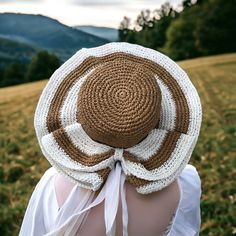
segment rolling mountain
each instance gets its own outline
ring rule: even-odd
[[[42,15],[23,14],[7,13],[2,13],[0,16],[0,38],[17,42],[18,43],[23,43],[23,44],[33,48],[44,49],[53,52],[59,56],[62,61],[67,59],[78,50],[84,47],[92,47],[99,46],[108,42],[108,40],[101,38],[71,27],[65,25],[59,22],[58,21]],[[11,54],[11,51],[8,52]]]
[[[0,68],[2,68],[6,65],[13,62],[18,61],[20,61],[24,63],[28,63],[29,61],[40,49],[38,49],[27,44],[18,42],[10,39],[4,38],[0,38]]]
[[[82,26],[75,26],[74,28],[88,33],[99,37],[104,38],[112,42],[118,41],[118,30],[114,28],[105,27],[101,27],[88,25],[84,25]]]

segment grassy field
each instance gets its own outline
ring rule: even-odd
[[[201,235],[212,236],[223,236],[236,235],[236,219],[235,215],[236,197],[236,184],[235,180],[236,172],[236,88],[236,53],[202,58],[178,62],[185,69],[199,92],[203,107],[203,123],[198,143],[194,151],[191,161],[196,167],[202,180],[202,198],[201,202],[202,222]],[[0,235],[17,235],[27,203],[34,187],[43,173],[49,165],[41,153],[35,135],[33,125],[33,116],[38,99],[41,92],[47,81],[42,81],[38,82],[1,89],[0,90],[0,122],[1,126],[0,141],[1,148],[0,153]]]

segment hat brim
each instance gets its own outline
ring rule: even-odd
[[[77,100],[80,87],[94,68],[119,56],[140,63],[150,69],[154,74],[162,93],[161,112],[160,121],[158,127],[150,132],[147,137],[138,144],[130,148],[124,149],[124,155],[123,168],[129,179],[136,187],[139,192],[146,193],[159,190],[172,182],[181,172],[189,160],[195,145],[200,130],[202,115],[200,99],[194,86],[184,71],[173,61],[168,57],[161,53],[141,46],[125,43],[111,43],[99,47],[88,49],[83,49],[79,51],[56,71],[51,77],[40,98],[35,115],[35,127],[37,136],[41,147],[45,156],[58,170],[70,177],[79,182],[81,186],[97,190],[108,174],[100,171],[107,169],[108,172],[114,163],[114,149],[108,146],[97,142],[89,138],[76,119],[77,105]],[[86,180],[94,179],[90,183],[86,185]],[[96,183],[96,186],[92,186],[92,182]],[[98,181],[93,181],[96,177]]]

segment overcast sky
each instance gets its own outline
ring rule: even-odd
[[[0,0],[0,12],[17,12],[21,13],[42,14],[56,19],[63,23],[71,26],[78,25],[89,25],[106,26],[118,28],[119,24],[123,18],[123,16],[127,16],[134,20],[141,10],[146,9],[152,10],[156,9],[167,0]],[[172,4],[172,5],[176,6],[182,2],[182,0],[169,0]]]

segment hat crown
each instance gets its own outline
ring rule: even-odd
[[[110,61],[102,63],[91,71],[86,80],[81,87],[78,95],[77,112],[77,119],[80,123],[85,131],[93,140],[115,147],[125,148],[130,147],[136,144],[146,137],[149,132],[157,126],[160,118],[161,100],[161,91],[156,80],[154,73],[140,63],[129,60],[126,55],[120,56]]]

